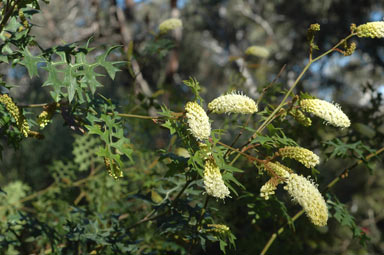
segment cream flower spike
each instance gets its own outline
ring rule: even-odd
[[[188,102],[185,107],[187,120],[189,127],[189,129],[192,134],[196,139],[202,141],[200,140],[208,139],[210,135],[211,131],[211,127],[208,116],[204,110],[198,103],[194,102]]]
[[[232,93],[218,97],[208,104],[208,109],[214,113],[235,113],[248,114],[252,114],[258,111],[258,108],[254,100],[246,96],[241,93],[232,92]]]
[[[378,21],[374,22],[369,22],[365,24],[358,26],[355,31],[356,32],[358,37],[362,37],[379,38],[383,38],[384,36],[384,21]]]
[[[246,55],[250,55],[263,58],[267,58],[268,57],[270,53],[268,49],[264,47],[258,46],[251,46],[247,48],[245,52]]]
[[[171,18],[166,20],[161,23],[160,24],[158,28],[160,33],[161,34],[165,34],[170,31],[173,30],[178,29],[176,28],[182,27],[182,21],[179,19],[175,18]]]
[[[205,161],[204,176],[204,183],[205,189],[208,195],[218,198],[223,199],[228,196],[229,198],[230,192],[227,186],[225,186],[219,167],[218,167],[213,159],[209,159]]]
[[[318,117],[322,118],[328,123],[334,126],[344,128],[349,127],[351,123],[349,119],[341,109],[339,105],[330,103],[326,101],[318,99],[305,99],[300,101],[301,106],[304,111],[312,113]]]
[[[313,224],[319,226],[323,226],[327,225],[328,215],[328,211],[326,203],[324,199],[318,190],[315,184],[310,180],[301,175],[300,176],[294,173],[289,176],[289,177],[286,181],[286,185],[284,188],[292,197],[294,201],[301,205],[306,213],[306,214]]]
[[[320,163],[320,159],[319,158],[316,154],[309,150],[305,148],[299,147],[289,146],[284,147],[279,149],[279,153],[283,158],[285,157],[294,159],[298,161],[304,165],[305,167],[310,168],[314,167]]]

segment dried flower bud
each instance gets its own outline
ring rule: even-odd
[[[246,55],[251,55],[257,57],[266,58],[268,57],[270,53],[268,49],[264,47],[258,46],[251,46],[247,48],[245,52]]]
[[[229,94],[218,97],[208,104],[208,109],[214,113],[233,113],[252,114],[258,111],[258,108],[254,100],[240,93],[239,93],[234,92]]]
[[[213,159],[212,158],[205,161],[204,176],[204,184],[207,194],[217,198],[224,199],[225,197],[229,197],[230,191],[229,193],[228,187],[225,186],[220,170]]]
[[[160,24],[158,28],[160,33],[161,34],[165,34],[170,31],[173,30],[178,29],[176,28],[182,27],[182,21],[179,19],[175,18],[171,18],[164,21]]]
[[[28,137],[28,133],[30,129],[27,121],[24,116],[20,111],[18,107],[7,94],[1,94],[0,97],[0,103],[4,104],[8,112],[13,116],[20,131],[25,137]]]
[[[283,158],[285,157],[294,159],[298,161],[304,165],[305,167],[310,168],[314,167],[318,164],[320,163],[319,157],[316,154],[309,150],[301,147],[287,146],[283,148],[278,149],[280,154]]]
[[[211,228],[209,229],[204,230],[207,232],[215,232],[221,234],[223,234],[229,231],[229,227],[225,225],[221,224],[207,224],[207,227]]]
[[[350,126],[350,121],[348,117],[344,113],[341,109],[339,105],[330,103],[326,101],[318,99],[305,99],[300,101],[300,105],[304,111],[312,113],[318,117],[322,118],[328,123],[334,126],[343,128]]]
[[[195,102],[188,102],[185,107],[187,120],[189,127],[189,129],[192,134],[197,140],[201,140],[208,139],[210,135],[211,131],[211,127],[208,116],[204,110],[200,105]]]
[[[324,226],[327,224],[328,216],[328,211],[327,206],[324,199],[313,182],[313,181],[302,176],[292,173],[286,181],[286,186],[284,187],[292,197],[294,201],[301,205],[309,218],[314,225],[320,226]]]
[[[108,158],[104,157],[104,163],[109,174],[111,176],[115,179],[117,179],[123,177],[123,173],[118,165],[113,159]]]
[[[379,38],[383,38],[384,36],[384,21],[378,21],[374,22],[369,22],[365,24],[358,26],[355,31],[356,32],[358,37],[364,37]]]

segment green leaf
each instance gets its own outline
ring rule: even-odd
[[[122,47],[120,46],[114,46],[112,47],[111,47],[103,54],[97,57],[96,62],[98,64],[105,68],[108,74],[113,80],[115,77],[116,72],[120,71],[120,69],[114,66],[114,65],[122,63],[125,63],[125,61],[121,61],[111,62],[107,61],[106,59],[112,50]]]
[[[38,76],[38,63],[45,62],[45,61],[42,57],[38,56],[33,56],[29,51],[27,47],[22,51],[18,51],[23,55],[23,61],[22,59],[19,63],[27,68],[30,78],[31,78],[34,76]]]

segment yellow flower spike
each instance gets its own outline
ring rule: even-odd
[[[291,196],[293,200],[302,206],[308,217],[313,224],[317,226],[323,226],[327,225],[328,215],[328,211],[326,203],[324,199],[319,191],[313,181],[304,177],[304,176],[293,173],[289,177],[286,181],[286,185],[284,188]]]
[[[182,21],[179,19],[175,18],[171,18],[166,20],[161,23],[160,24],[158,28],[160,34],[165,34],[170,31],[182,27]]]
[[[300,101],[300,105],[303,110],[311,113],[323,119],[328,123],[334,126],[344,128],[349,127],[351,123],[349,119],[341,109],[339,105],[330,103],[326,101],[318,99],[305,99]]]
[[[268,200],[270,196],[275,194],[275,190],[277,189],[277,185],[283,182],[281,182],[281,181],[276,178],[273,177],[267,181],[260,189],[260,197],[262,197],[266,200]]]
[[[230,197],[230,192],[227,186],[225,186],[219,167],[215,163],[214,159],[211,158],[205,161],[204,176],[204,183],[205,189],[208,195],[218,198],[223,199],[226,197]]]
[[[311,126],[312,122],[310,118],[305,115],[302,111],[298,109],[294,109],[294,110],[289,111],[289,114],[293,116],[297,122],[298,122],[302,125],[306,127]]]
[[[211,229],[206,229],[206,232],[215,232],[221,234],[223,234],[229,231],[230,230],[229,227],[223,224],[207,224],[207,228],[208,227]]]
[[[108,172],[109,175],[115,179],[121,178],[123,177],[123,173],[120,168],[115,162],[112,158],[112,160],[108,158],[104,157],[104,163]]]
[[[189,129],[192,134],[196,139],[202,141],[200,140],[208,139],[210,135],[211,131],[211,127],[208,116],[204,110],[200,105],[195,102],[188,102],[185,107],[187,120],[189,127]]]
[[[20,111],[18,107],[13,101],[11,97],[10,97],[6,94],[1,94],[0,97],[0,103],[4,104],[8,112],[13,116],[20,131],[25,137],[28,137],[28,133],[30,130],[29,124],[28,123],[24,116]]]
[[[254,100],[240,93],[239,93],[234,92],[229,94],[218,97],[208,104],[208,109],[214,113],[235,113],[248,114],[252,114],[258,111],[258,108]]]
[[[292,146],[287,146],[279,149],[279,153],[283,158],[288,157],[286,158],[291,158],[296,160],[303,164],[305,167],[310,168],[314,167],[320,163],[320,159],[319,158],[316,154],[309,150],[305,148]]]
[[[49,104],[49,105],[45,107],[44,111],[42,111],[39,115],[37,119],[37,123],[38,123],[41,129],[42,129],[46,126],[47,126],[50,121],[51,120],[56,109],[59,105],[60,104],[52,103],[54,104]]]
[[[247,48],[245,52],[245,55],[251,55],[257,57],[266,58],[268,57],[270,53],[268,49],[264,47],[258,46],[251,46]]]
[[[358,37],[362,37],[379,38],[383,38],[384,36],[384,21],[378,21],[374,22],[369,22],[365,24],[358,26],[355,31],[356,32]]]
[[[289,177],[291,171],[292,173],[293,171],[287,167],[283,165],[278,162],[267,162],[269,163],[265,164],[265,168],[270,171],[273,171],[274,174],[283,179],[285,179]],[[272,175],[269,171],[269,173],[272,177],[276,177],[273,175]]]

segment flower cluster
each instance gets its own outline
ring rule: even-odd
[[[206,232],[215,232],[221,234],[223,234],[229,231],[229,227],[225,225],[221,224],[207,224],[207,227],[209,227],[209,229],[206,229]]]
[[[369,22],[365,24],[358,26],[355,31],[356,32],[358,37],[362,37],[379,38],[383,38],[384,36],[384,21],[378,21],[374,22]]]
[[[44,111],[42,111],[39,115],[37,119],[37,123],[38,123],[41,129],[42,129],[49,123],[52,118],[55,111],[59,105],[60,104],[52,103],[54,104],[49,104],[49,105],[45,107]]]
[[[108,158],[104,157],[104,163],[109,174],[111,176],[115,179],[117,179],[123,177],[123,173],[118,165],[113,159]]]
[[[254,100],[242,94],[239,94],[235,92],[229,94],[218,97],[208,104],[208,109],[214,113],[233,113],[252,114],[258,111],[258,108]]]
[[[274,174],[283,179],[285,179],[289,177],[291,170],[287,167],[283,165],[278,162],[268,162],[265,166],[269,171],[273,171]]]
[[[224,199],[225,197],[229,197],[230,192],[227,186],[225,186],[219,167],[218,167],[213,159],[209,159],[205,161],[204,176],[204,184],[207,194],[217,198]]]
[[[164,21],[160,24],[158,28],[160,33],[161,34],[165,34],[170,31],[173,30],[178,29],[176,28],[182,27],[182,21],[179,19],[175,18],[171,18]]]
[[[187,120],[189,127],[189,129],[192,134],[197,140],[201,140],[208,139],[210,135],[211,131],[211,127],[208,116],[204,110],[198,103],[194,102],[188,102],[185,107]]]
[[[309,150],[301,147],[287,146],[279,149],[279,154],[283,157],[291,158],[296,160],[303,164],[305,167],[310,168],[314,167],[318,164],[320,163],[319,157],[316,154]]]
[[[339,105],[335,105],[326,101],[318,99],[305,99],[300,101],[301,106],[304,111],[312,113],[317,116],[323,119],[328,123],[340,128],[349,127],[350,125],[350,121],[349,119],[344,113],[341,109]]]
[[[18,107],[7,94],[3,94],[1,95],[0,96],[0,103],[4,104],[8,112],[13,116],[20,131],[25,137],[28,137],[28,133],[30,130],[29,125],[23,114],[21,114],[19,109]]]
[[[303,208],[305,210],[306,214],[314,225],[320,226],[324,226],[327,224],[328,216],[328,211],[326,203],[324,199],[313,182],[310,180],[300,175],[300,176],[294,173],[289,175],[289,177],[286,181],[286,186],[284,187],[291,196],[295,202],[299,203]]]
[[[268,57],[270,53],[268,49],[264,47],[258,46],[251,46],[247,48],[245,52],[246,55],[250,55],[263,58],[267,58]]]
[[[301,110],[297,109],[289,111],[289,115],[290,113],[295,119],[298,122],[302,125],[306,127],[311,126],[312,122],[310,118],[305,115]]]
[[[277,185],[282,182],[280,181],[276,178],[273,177],[267,181],[260,189],[260,196],[264,198],[266,200],[268,200],[270,195],[274,195],[277,188]]]

